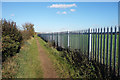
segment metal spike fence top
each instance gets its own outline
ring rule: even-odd
[[[114,71],[114,74],[120,76],[120,27],[112,27],[110,28],[105,28],[91,29],[91,28],[87,30],[72,31],[58,32],[48,33],[44,33],[38,34],[40,37],[46,41],[53,42],[55,42],[55,44],[57,47],[61,47],[61,48],[73,50],[73,49],[81,51],[80,52],[80,54],[83,54],[88,56],[89,60],[95,60],[95,61],[105,65],[111,70],[108,71]]]

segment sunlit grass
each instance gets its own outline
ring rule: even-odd
[[[25,44],[20,51],[20,53],[19,53],[15,56],[13,58],[9,58],[3,65],[3,72],[4,70],[3,74],[3,77],[6,78],[10,77],[15,78],[42,78],[43,74],[43,73],[41,69],[40,61],[39,57],[40,59],[39,55],[37,45],[35,38],[33,38],[31,39],[26,42],[25,43]]]

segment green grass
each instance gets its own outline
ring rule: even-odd
[[[48,54],[48,57],[52,60],[53,64],[54,65],[56,70],[58,71],[56,72],[60,75],[57,75],[62,78],[65,77],[65,78],[69,77],[69,73],[68,68],[69,70],[70,65],[65,62],[66,61],[61,58],[60,58],[59,54],[60,56],[60,52],[59,52],[55,49],[54,48],[50,48],[47,43],[40,38],[38,37],[39,42],[41,46],[45,49],[47,54]],[[73,72],[73,74],[74,74],[74,73]]]
[[[111,42],[111,35],[109,35],[109,44],[108,57],[108,65],[110,65],[110,45],[112,44],[112,66],[113,68],[114,58],[114,48],[115,42],[114,44],[115,40],[115,35],[112,36],[112,43]],[[119,38],[119,35],[117,35],[117,39],[116,42],[117,40],[116,45],[116,56],[115,54],[116,58],[116,70],[118,66],[118,44],[119,40],[118,42]],[[105,35],[105,64],[107,64],[107,35]],[[99,60],[100,58],[101,50],[100,52],[101,46],[101,34],[99,37]],[[102,64],[103,62],[103,51],[104,39],[104,35],[102,35]],[[98,57],[98,35],[97,37],[97,59]],[[95,42],[94,43],[94,49],[95,51]],[[96,36],[94,39],[95,40]],[[92,49],[93,50],[93,46]],[[94,34],[94,36],[95,36],[95,35]],[[92,42],[93,44],[93,41]],[[95,52],[94,53],[95,55]],[[92,51],[92,52],[93,52],[93,51]]]
[[[3,74],[2,74],[4,78],[42,78],[43,76],[43,71],[42,73],[40,62],[38,50],[35,38],[33,38],[31,39],[26,42],[25,43],[21,50],[20,49],[20,53],[19,53],[15,56],[11,58],[7,58],[9,59],[7,60],[3,63],[3,67],[2,71],[3,69]]]
[[[82,64],[78,67],[77,67],[69,62],[67,60],[64,55],[66,54],[67,55],[69,54],[66,52],[61,52],[56,50],[55,48],[49,47],[49,44],[44,41],[40,38],[38,38],[39,40],[40,45],[45,49],[49,57],[52,61],[55,67],[54,68],[56,69],[57,73],[58,74],[60,78],[70,78],[68,77],[77,78],[89,78],[92,74],[93,77],[97,77],[96,73],[95,75],[96,70],[95,72],[95,67],[93,66],[91,62],[90,63],[85,61],[87,60],[85,59],[83,59],[83,63],[79,63]],[[73,61],[72,60],[72,58],[68,56],[69,60]],[[70,56],[73,56],[74,55],[75,57],[74,53]],[[99,73],[98,71],[97,73]],[[74,61],[73,62],[74,64]]]
[[[73,49],[80,49],[82,52],[87,54],[88,52],[88,35],[82,35],[84,36],[77,34],[70,34],[70,41],[69,39],[70,43],[70,48]],[[114,34],[112,39],[113,39],[112,43],[111,44],[110,40],[111,42],[111,35],[109,34],[109,43],[108,58],[108,65],[110,65],[110,45],[112,44],[112,66],[113,66],[114,60],[114,46],[115,44],[114,45],[115,40],[115,36]],[[117,35],[116,51],[116,70],[118,67],[118,49],[119,39],[119,35]],[[107,35],[105,35],[105,44],[106,42],[105,47],[105,65],[107,61],[106,59],[107,59],[106,55],[107,57],[106,53],[107,55]],[[67,36],[63,35],[61,35],[62,39],[62,43],[67,43]],[[99,58],[100,60],[100,55],[101,41],[101,33],[99,36]],[[103,61],[103,51],[104,39],[104,35],[102,35],[102,63]],[[97,57],[95,58],[98,58],[98,34],[97,37],[97,48],[96,53]],[[94,35],[94,55],[95,53],[95,44],[96,40],[95,42],[96,35]],[[92,42],[92,55],[93,53],[93,40]],[[67,46],[67,44],[63,44],[63,46]],[[93,33],[92,35],[92,41],[93,39]],[[82,38],[83,36],[83,40]]]

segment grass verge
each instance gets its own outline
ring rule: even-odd
[[[2,70],[2,77],[5,78],[41,78],[43,77],[43,73],[40,66],[40,62],[38,50],[35,38],[33,38],[31,39],[26,42],[25,43],[23,47],[21,48],[20,53],[17,54],[11,58],[9,58],[3,63]]]
[[[92,64],[92,62],[88,62],[86,58],[84,57],[80,57],[83,58],[78,60],[78,56],[77,58],[78,55],[74,55],[74,53],[72,52],[69,53],[64,51],[61,52],[56,50],[55,48],[49,47],[49,45],[48,45],[49,43],[47,43],[40,38],[38,39],[41,46],[47,51],[48,55],[52,61],[58,74],[60,75],[57,75],[61,78],[96,78],[101,77],[101,74],[98,72],[97,72],[99,69]],[[81,60],[80,63],[79,60],[80,60]],[[76,62],[77,60],[78,62]],[[95,70],[97,69],[97,71]]]

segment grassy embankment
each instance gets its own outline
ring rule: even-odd
[[[59,77],[64,78],[69,78],[67,77],[72,78],[93,78],[102,77],[98,67],[96,66],[97,67],[93,66],[96,65],[91,62],[88,62],[86,58],[84,57],[78,56],[80,55],[75,54],[72,52],[68,53],[64,51],[60,51],[62,52],[56,50],[55,48],[49,46],[51,45],[48,43],[47,43],[40,38],[38,38],[40,45],[45,49],[47,54],[48,54],[54,65],[56,69],[59,76]],[[81,59],[78,59],[79,58]]]
[[[20,52],[11,58],[9,58],[3,63],[2,70],[3,74],[2,72],[2,77],[5,78],[41,78],[43,77],[43,73],[40,66],[40,62],[38,50],[37,45],[35,38],[31,38],[31,39],[25,42],[20,51]]]

